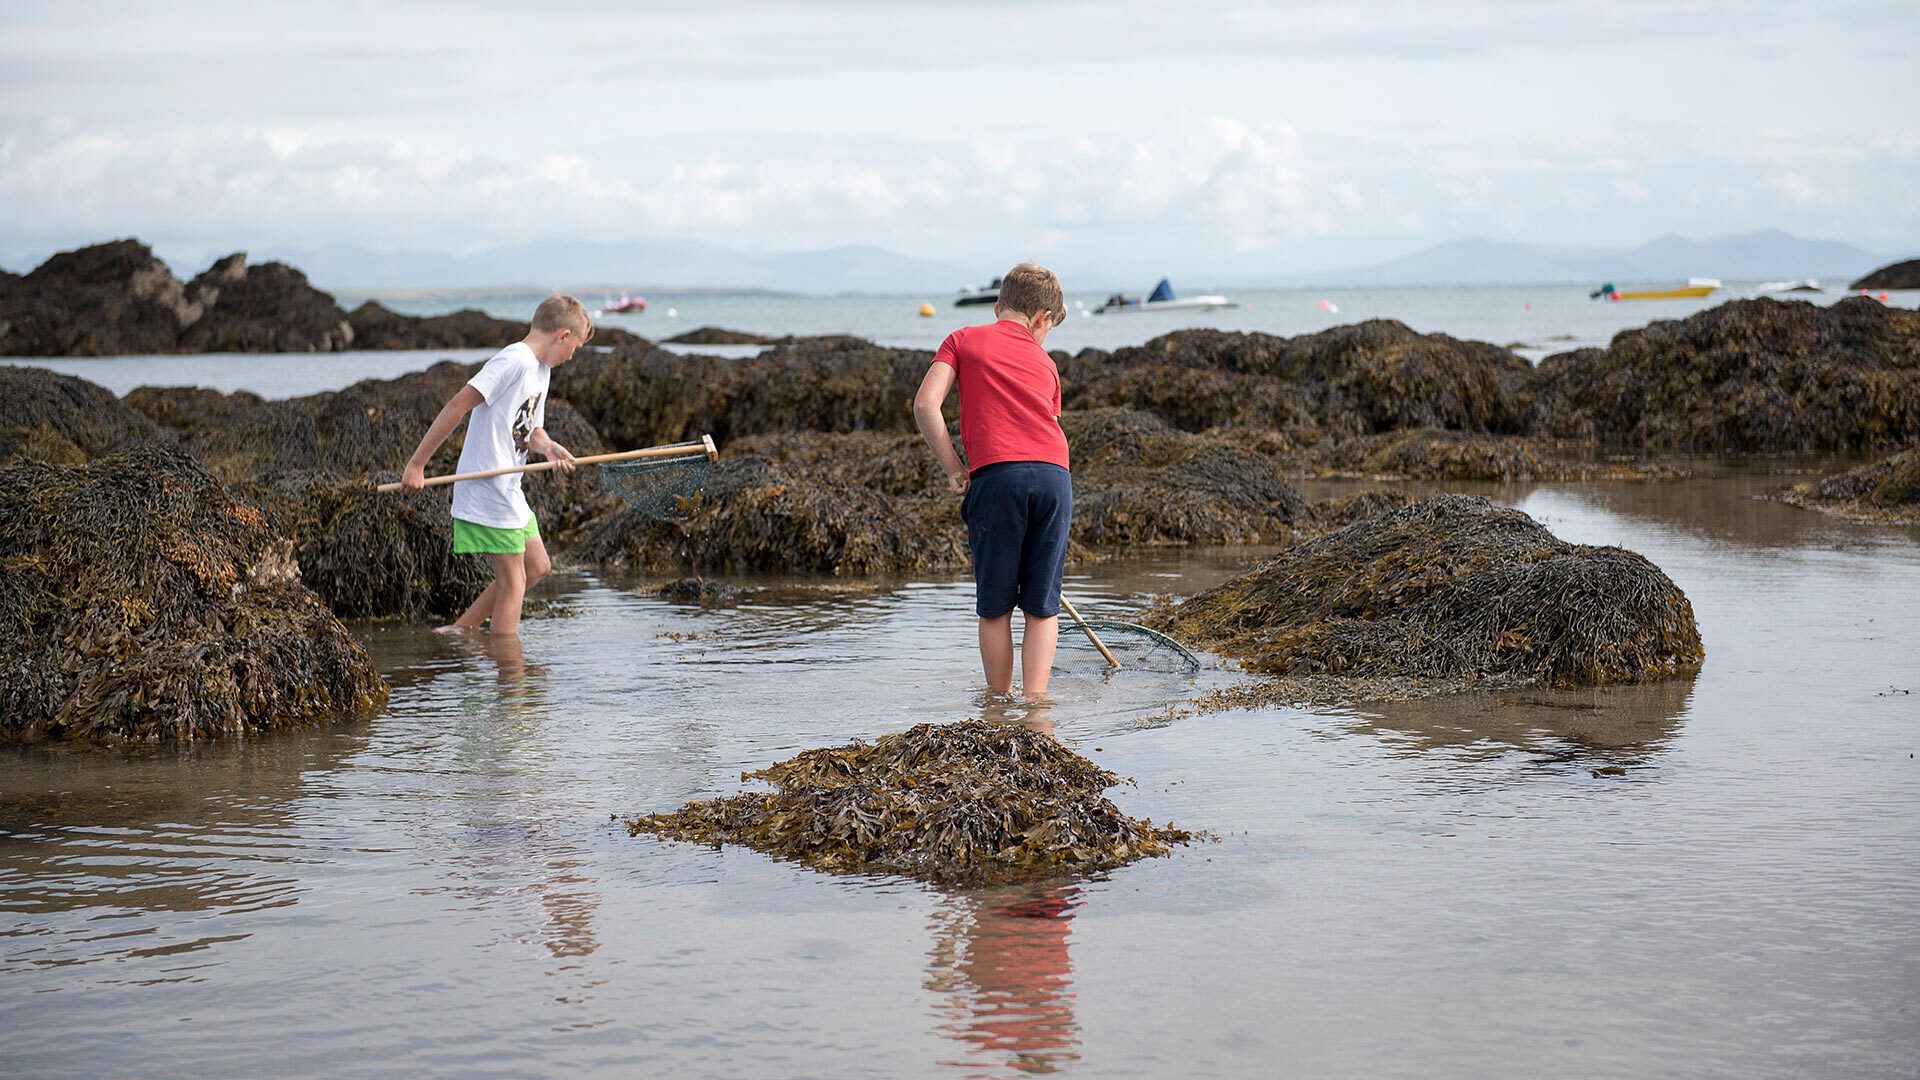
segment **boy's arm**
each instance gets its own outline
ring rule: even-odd
[[[935,360],[930,366],[914,399],[913,410],[918,430],[934,454],[940,466],[947,476],[950,488],[956,494],[963,494],[968,488],[969,476],[952,445],[942,410],[943,403],[955,382],[956,372],[952,366]]]
[[[528,449],[556,463],[556,469],[561,472],[571,472],[575,467],[575,455],[565,447],[551,439],[543,428],[536,428],[530,435],[528,441]]]
[[[430,425],[413,455],[404,466],[401,482],[402,491],[407,494],[417,493],[424,485],[424,470],[428,461],[472,409],[486,400],[471,384],[462,387],[445,405]]]

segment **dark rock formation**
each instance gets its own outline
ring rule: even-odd
[[[1902,524],[1920,524],[1920,448],[1914,448],[1816,482],[1798,484],[1772,497],[1792,505],[1823,510],[1848,520]]]
[[[194,279],[193,287],[216,294],[202,318],[184,327],[175,352],[323,352],[344,350],[354,344],[354,330],[331,296],[312,287],[302,272],[275,261],[247,267],[243,254],[235,254]]]
[[[1313,520],[1305,499],[1283,479],[1273,459],[1234,446],[1219,437],[1178,431],[1152,415],[1119,408],[1065,413],[1060,421],[1068,437],[1074,470],[1073,537],[1089,547],[1118,547],[1148,544],[1203,544],[1285,542]]]
[[[1648,450],[1693,452],[1862,451],[1898,448],[1920,438],[1920,312],[1888,307],[1867,298],[1848,298],[1830,306],[1764,299],[1731,301],[1678,321],[1663,321],[1619,334],[1607,350],[1581,350],[1543,360],[1530,392],[1533,434]]]
[[[1525,413],[1518,395],[1532,372],[1527,363],[1507,350],[1486,343],[1462,341],[1440,334],[1421,335],[1392,320],[1374,320],[1292,338],[1208,330],[1180,331],[1110,355],[1089,351],[1062,361],[1067,408],[1119,405],[1153,413],[1188,431],[1227,425],[1287,431],[1311,430],[1339,438],[1413,427],[1434,427],[1479,432],[1520,432]]]
[[[1882,290],[1911,290],[1920,289],[1920,258],[1891,264],[1876,270],[1851,284],[1849,289]]]
[[[1411,677],[1465,685],[1484,680],[1586,685],[1652,680],[1698,669],[1704,654],[1690,602],[1665,574],[1643,557],[1623,549],[1565,544],[1522,512],[1497,507],[1481,497],[1449,495],[1414,503],[1292,546],[1230,581],[1175,606],[1155,619],[1157,626],[1184,642],[1241,658],[1253,671],[1293,678],[1331,675],[1359,681]]]
[[[702,327],[664,340],[669,343],[678,344],[719,345],[763,345],[772,344],[776,339],[739,331],[716,327]]]
[[[381,349],[480,348],[505,345],[523,338],[527,332],[527,323],[494,318],[478,310],[466,309],[440,316],[418,317],[395,313],[373,300],[368,300],[348,314],[356,349]]]
[[[387,690],[362,648],[299,578],[287,541],[274,532],[257,506],[236,497],[179,450],[150,446],[71,468],[21,460],[0,468],[0,732],[0,739],[164,740],[206,738],[368,718],[386,704]]]
[[[128,239],[57,254],[25,276],[0,285],[0,354],[36,356],[88,356],[174,352],[181,331],[201,319],[210,297],[203,291],[190,292],[144,244]]]
[[[53,464],[76,465],[106,452],[167,440],[157,425],[104,388],[79,378],[29,366],[0,365],[0,400],[7,404],[0,416],[0,464],[19,456]]]
[[[1404,479],[1508,482],[1532,480],[1631,480],[1676,479],[1689,475],[1685,469],[1670,465],[1596,456],[1583,446],[1569,446],[1526,436],[1478,434],[1421,427],[1324,443],[1295,458],[1305,470],[1315,475],[1352,476],[1384,480]]]

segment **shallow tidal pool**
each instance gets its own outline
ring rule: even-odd
[[[1673,484],[1491,488],[1567,540],[1636,549],[1664,569],[1692,599],[1708,653],[1699,676],[1651,686],[1473,695],[1393,705],[1181,714],[1180,701],[1238,678],[1232,671],[1102,673],[1092,651],[1065,638],[1050,711],[1003,710],[981,694],[967,582],[761,582],[738,607],[705,610],[646,596],[645,584],[565,572],[541,592],[573,613],[528,623],[517,651],[388,624],[359,629],[394,690],[387,713],[363,727],[184,749],[0,749],[0,1075],[285,1076],[449,1075],[1000,1076],[1049,1071],[1091,1076],[1913,1076],[1920,1051],[1920,530],[1854,525],[1751,497],[1786,481],[1747,468]],[[807,749],[985,712],[1050,726],[1069,747],[1137,782],[1109,792],[1126,813],[1212,831],[1219,839],[1076,884],[958,892],[891,877],[826,875],[749,852],[631,837],[616,819],[741,790],[739,774]],[[1070,574],[1068,593],[1089,617],[1122,616],[1154,593],[1190,594],[1231,574],[1259,553],[1229,549],[1114,560]]]

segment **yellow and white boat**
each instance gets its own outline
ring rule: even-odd
[[[1650,290],[1610,291],[1606,298],[1613,301],[1694,299],[1706,297],[1721,287],[1719,279],[1703,278],[1690,278],[1686,286],[1661,290]]]

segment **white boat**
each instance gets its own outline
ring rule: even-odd
[[[981,287],[969,287],[961,289],[958,293],[955,302],[956,306],[984,305],[997,303],[1002,282],[1000,278],[995,278],[990,285]]]
[[[1755,290],[1757,295],[1796,292],[1819,292],[1823,291],[1817,280],[1813,279],[1800,279],[1793,281],[1786,281],[1768,282],[1758,285]]]
[[[1144,299],[1127,297],[1122,294],[1115,294],[1094,310],[1093,314],[1114,313],[1237,308],[1238,304],[1221,295],[1209,294],[1191,297],[1176,297],[1168,279],[1163,278],[1149,296]]]

